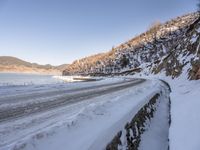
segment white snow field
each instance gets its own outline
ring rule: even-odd
[[[171,111],[172,121],[171,126],[169,131],[170,135],[169,134],[170,142],[170,150],[199,150],[200,148],[200,112],[199,114],[200,106],[200,80],[194,81],[188,81],[184,78],[180,78],[170,82],[172,89],[171,99],[172,99]]]
[[[0,150],[56,150],[103,150],[109,142],[110,142],[117,132],[123,129],[126,122],[131,120],[141,107],[143,107],[154,94],[162,90],[161,82],[153,80],[148,80],[120,77],[122,78],[112,78],[94,82],[82,82],[61,84],[43,85],[18,86],[0,87]]]
[[[170,78],[172,77],[166,77],[165,73],[161,73],[157,75],[145,75],[144,73],[135,75],[135,77],[137,77],[149,79],[162,79],[169,83],[171,87],[172,91],[170,95],[171,101],[171,124],[169,130],[169,142],[170,150],[200,150],[200,112],[199,114],[200,106],[200,80],[196,80],[192,81],[188,80],[187,73],[188,68],[186,67],[185,67],[181,76],[175,79]]]

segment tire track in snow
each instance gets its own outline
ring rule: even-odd
[[[125,89],[130,87],[135,86],[144,82],[146,80],[142,79],[133,79],[135,80],[131,80],[121,83],[121,82],[116,84],[116,83],[103,86],[96,86],[89,88],[86,91],[84,87],[83,90],[80,87],[80,92],[78,93],[73,94],[69,95],[62,95],[54,100],[40,102],[34,103],[29,103],[25,105],[21,106],[14,107],[2,109],[0,111],[0,122],[11,121],[12,119],[16,119],[22,117],[28,116],[29,115],[46,111],[60,107],[86,100],[96,97],[100,96],[114,92]],[[45,93],[48,94],[48,93],[49,92]]]

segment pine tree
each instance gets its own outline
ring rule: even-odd
[[[128,66],[129,62],[129,59],[125,56],[127,55],[123,55],[121,61],[121,67],[124,68]]]

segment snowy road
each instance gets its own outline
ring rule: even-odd
[[[13,95],[0,98],[0,122],[2,122],[29,115],[36,113],[47,111],[51,110],[49,109],[54,109],[58,107],[62,107],[67,105],[96,97],[110,93],[114,92],[134,86],[141,83],[145,81],[144,79],[130,79],[132,80],[128,80],[121,82],[107,84],[99,85],[92,86],[65,90],[65,89],[60,90],[48,91],[43,91],[31,93],[22,93],[17,95]],[[4,106],[6,105],[7,107]]]
[[[62,150],[100,150],[104,149],[107,143],[112,140],[116,133],[122,129],[127,122],[131,120],[136,113],[156,94],[161,92],[163,89],[163,85],[158,81],[121,77],[116,78],[105,78],[104,80],[92,82],[83,82],[60,84],[39,85],[21,86],[16,86],[0,87],[0,150],[42,150],[46,149],[53,150],[57,149]],[[163,99],[167,96],[163,90],[164,95]]]
[[[0,149],[3,150],[22,149],[23,145],[29,140],[33,142],[36,137],[36,139],[40,138],[41,134],[47,130],[51,132],[54,127],[63,127],[63,124],[69,126],[73,125],[76,121],[78,116],[84,115],[88,115],[92,112],[90,111],[87,113],[83,113],[84,111],[101,107],[110,103],[114,106],[115,101],[120,101],[122,95],[124,100],[128,100],[130,96],[126,97],[127,94],[131,95],[140,92],[144,87],[146,83],[146,87],[150,94],[153,94],[148,90],[148,86],[152,86],[151,84],[143,79],[115,78],[117,79],[105,79],[101,81],[91,82],[84,82],[74,83],[60,84],[40,85],[20,86],[16,86],[0,87]],[[93,113],[98,116],[104,114],[107,110],[102,112],[98,110],[94,110]],[[139,98],[137,102],[136,100],[132,105],[138,104]],[[71,138],[70,134],[68,134],[69,138]],[[128,107],[132,107],[131,105]],[[71,142],[70,140],[67,142]],[[118,119],[119,117],[115,118]]]

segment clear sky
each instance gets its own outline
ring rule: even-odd
[[[126,41],[146,30],[152,22],[157,21],[163,22],[183,14],[196,11],[196,6],[197,0],[0,0],[0,56],[13,56],[32,62],[36,62],[42,64],[50,64],[57,65],[65,63],[70,63],[76,59],[84,57],[93,54],[110,50],[114,46]]]

